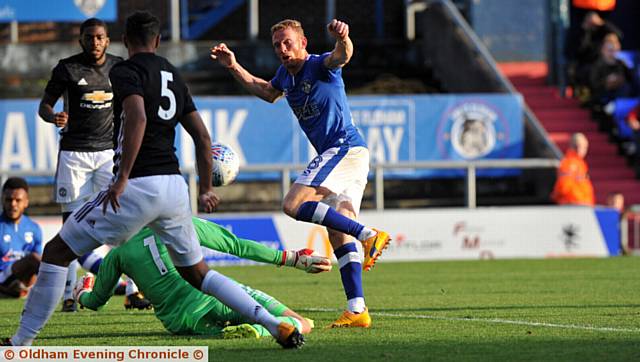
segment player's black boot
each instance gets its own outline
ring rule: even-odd
[[[125,297],[124,305],[125,309],[136,309],[140,310],[151,309],[152,305],[150,301],[143,296],[140,292],[136,292]]]
[[[77,303],[72,299],[68,299],[64,300],[62,305],[61,312],[76,312],[77,310]]]
[[[282,322],[278,327],[278,337],[276,340],[283,348],[288,349],[297,348],[301,348],[305,341],[304,336],[293,325]]]

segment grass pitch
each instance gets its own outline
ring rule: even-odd
[[[640,361],[640,257],[602,259],[512,260],[395,263],[379,263],[373,271],[364,273],[365,292],[373,321],[371,329],[325,329],[341,312],[345,304],[338,268],[322,275],[309,275],[297,270],[264,266],[218,268],[224,273],[241,282],[269,293],[300,313],[316,321],[316,329],[308,336],[306,345],[300,350],[282,350],[270,337],[259,340],[220,340],[198,337],[170,336],[151,312],[124,311],[122,297],[115,297],[102,312],[82,311],[70,314],[56,312],[36,341],[36,345],[182,345],[208,345],[210,361],[277,361],[288,360],[311,361],[367,361],[371,360],[408,361],[454,360],[459,361],[523,361],[533,360],[556,361]],[[23,300],[0,299],[0,337],[10,336],[17,327]]]

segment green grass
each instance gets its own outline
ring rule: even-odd
[[[36,341],[38,345],[208,345],[211,361],[289,360],[312,361],[364,361],[368,360],[407,361],[441,360],[484,361],[640,361],[640,258],[627,257],[602,259],[522,260],[395,263],[381,263],[364,275],[367,303],[372,314],[373,326],[369,329],[322,329],[338,316],[345,303],[337,268],[323,275],[308,275],[295,270],[265,266],[219,268],[223,273],[276,297],[293,309],[316,321],[316,330],[308,336],[306,345],[301,350],[283,351],[271,339],[253,340],[219,340],[196,337],[170,336],[150,312],[126,312],[122,306],[122,297],[115,297],[103,312],[82,311],[72,314],[55,313]],[[0,336],[8,336],[16,330],[23,301],[1,299],[0,304]]]

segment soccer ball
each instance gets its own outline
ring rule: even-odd
[[[213,162],[212,181],[213,186],[224,186],[233,182],[237,176],[239,171],[239,160],[236,154],[230,146],[219,142],[214,142],[211,146],[211,150]]]

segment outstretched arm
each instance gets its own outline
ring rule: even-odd
[[[213,222],[193,217],[193,221],[196,232],[201,245],[210,249],[229,254],[245,259],[276,265],[284,265],[304,270],[310,273],[317,273],[331,270],[331,261],[327,258],[317,255],[312,255],[313,251],[309,249],[280,251],[251,240],[239,238],[235,235],[225,228]]]
[[[353,44],[349,36],[349,26],[344,22],[333,19],[327,26],[328,33],[336,39],[334,50],[324,60],[324,64],[327,68],[334,69],[342,67],[348,63],[353,54]]]
[[[236,81],[240,83],[248,92],[268,102],[272,103],[282,96],[282,92],[274,88],[271,83],[263,79],[253,75],[238,63],[233,52],[223,42],[210,49],[210,56],[213,60],[217,60],[223,67],[227,68]]]

